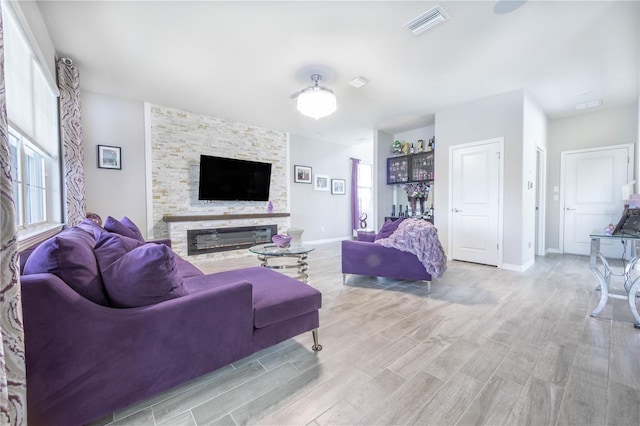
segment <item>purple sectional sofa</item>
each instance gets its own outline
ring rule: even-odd
[[[313,331],[314,351],[322,348],[317,342],[321,296],[319,291],[301,282],[266,268],[254,267],[205,275],[191,264],[178,256],[165,244],[135,242],[132,238],[105,230],[85,221],[76,227],[66,230],[32,250],[21,253],[21,280],[27,378],[28,422],[32,425],[82,425],[193,379],[306,331]]]

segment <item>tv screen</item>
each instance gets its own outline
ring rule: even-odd
[[[255,201],[268,201],[272,164],[204,155],[200,156],[199,200],[232,200]]]

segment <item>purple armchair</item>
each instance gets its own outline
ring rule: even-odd
[[[347,274],[361,275],[411,280],[418,280],[427,282],[429,292],[431,292],[431,276],[426,270],[424,266],[414,254],[387,247],[373,243],[377,234],[365,233],[358,233],[358,241],[346,240],[342,241],[342,262],[343,284],[345,283]]]

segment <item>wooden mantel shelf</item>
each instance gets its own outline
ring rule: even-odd
[[[251,214],[234,214],[212,215],[169,215],[163,216],[163,222],[189,222],[215,220],[244,219],[266,218],[285,217],[289,217],[291,213],[255,213]]]

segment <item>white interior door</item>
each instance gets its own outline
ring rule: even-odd
[[[622,185],[632,180],[632,146],[607,147],[587,151],[562,153],[563,182],[563,213],[564,219],[563,252],[568,253],[588,255],[590,250],[590,241],[589,234],[596,230],[601,230],[610,223],[616,224],[620,218],[624,204],[622,197]],[[601,250],[605,256],[618,257],[623,253],[620,242],[616,244],[606,240],[601,242]]]
[[[502,145],[499,139],[486,143],[481,143],[452,149],[451,193],[452,199],[452,225],[451,229],[452,255],[453,259],[473,262],[497,266],[501,263],[500,235],[501,183],[501,165]]]

